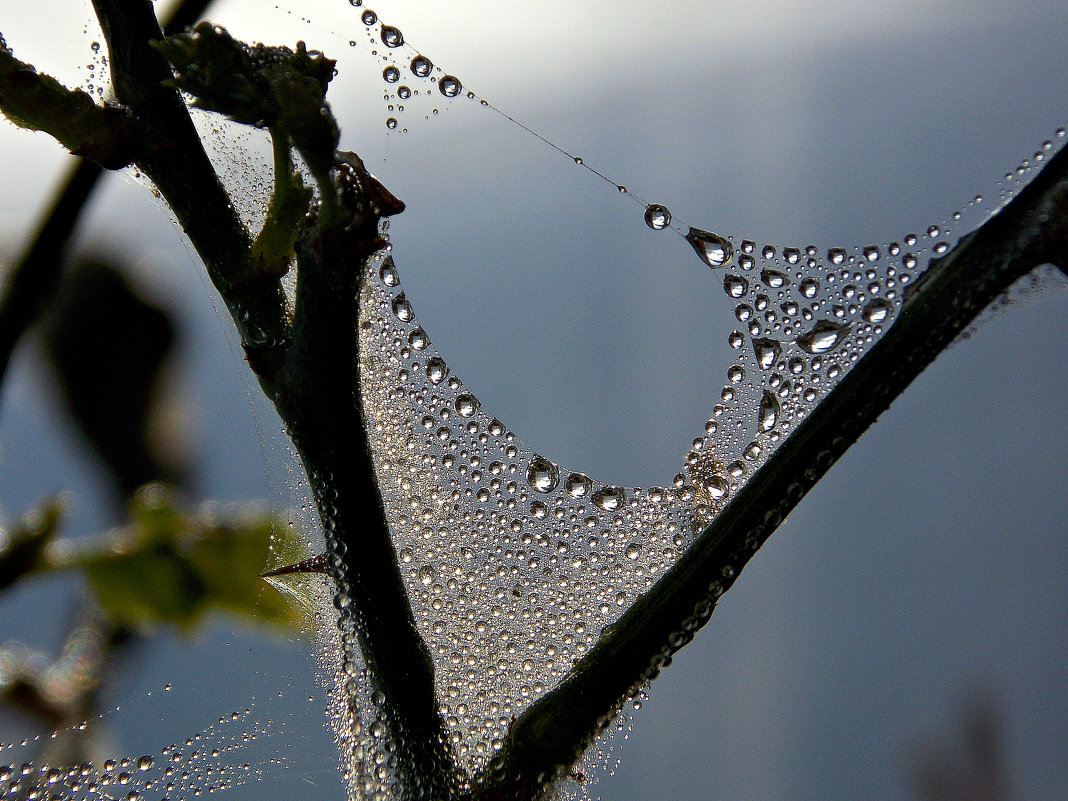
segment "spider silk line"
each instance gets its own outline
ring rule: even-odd
[[[624,184],[615,180],[586,162],[582,157],[571,152],[506,112],[461,82],[462,88],[455,97],[445,97],[449,101],[464,96],[502,117],[529,135],[565,156],[577,166],[584,169],[611,186],[619,193],[641,206],[647,212],[646,221],[648,226],[654,230],[669,228],[689,242],[689,232],[695,231],[688,224],[673,215],[661,204],[648,202]],[[290,16],[299,18],[301,22],[313,27],[338,40],[372,53],[364,43],[351,39],[292,10],[266,0],[257,0],[265,5],[270,4],[273,8]],[[414,57],[419,55],[428,58],[405,39],[399,46],[391,47],[379,38],[383,46],[390,50],[402,50]],[[371,25],[362,23],[366,32],[377,29],[380,35],[383,27],[389,27],[376,15]],[[661,225],[654,225],[650,220],[650,211],[659,211],[667,214],[667,221]],[[353,2],[349,4],[362,13],[370,11],[359,1]],[[445,76],[446,72],[431,59],[432,72]]]

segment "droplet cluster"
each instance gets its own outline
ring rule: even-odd
[[[364,7],[362,2],[354,5],[359,11],[359,18],[363,25],[366,44],[372,55],[380,60],[384,84],[383,99],[386,110],[385,126],[390,130],[408,131],[402,123],[405,111],[410,111],[412,104],[425,98],[432,101],[435,97],[451,99],[465,93],[460,79],[436,66],[428,57],[414,49],[405,39],[403,32],[398,27],[384,23],[374,11]],[[434,105],[423,113],[425,120],[439,113],[439,107]],[[355,48],[359,42],[352,38],[348,43]],[[475,95],[468,91],[465,96],[475,100]]]
[[[675,561],[692,540],[698,522],[694,510],[695,490],[681,473],[667,486],[644,489],[611,485],[538,455],[481,406],[432,345],[405,296],[392,257],[383,253],[361,299],[360,373],[380,485],[399,561],[419,627],[434,657],[442,713],[457,757],[467,769],[479,769],[501,745],[511,719],[554,686],[612,622]]]
[[[254,719],[251,706],[222,715],[216,723],[193,736],[150,753],[68,765],[42,760],[7,763],[0,757],[0,797],[57,801],[90,801],[103,798],[118,801],[136,801],[144,799],[197,797],[234,788],[263,778],[264,766],[247,761],[237,762],[238,754],[263,734],[284,729],[284,721],[267,721],[274,731],[267,732],[264,723]],[[93,723],[88,721],[69,730],[53,733],[51,740],[82,736]],[[37,739],[20,743],[0,744],[0,753],[32,745]],[[268,761],[279,764],[285,760],[279,757]]]

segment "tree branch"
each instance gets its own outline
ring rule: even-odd
[[[264,389],[275,404],[307,470],[331,554],[347,669],[356,668],[352,632],[358,641],[395,744],[401,791],[411,797],[451,798],[459,782],[437,708],[432,660],[417,630],[397,563],[377,486],[362,413],[358,376],[358,285],[371,256],[384,245],[377,232],[380,218],[404,208],[379,186],[354,156],[343,157],[331,174],[337,132],[312,120],[284,119],[284,129],[311,167],[319,184],[321,207],[297,244],[297,298],[292,325],[288,322],[277,269],[263,271],[251,256],[251,243],[218,182],[172,83],[172,73],[160,52],[148,43],[160,37],[147,0],[93,0],[109,45],[116,94],[132,110],[138,136],[159,146],[137,162],[171,205],[242,331],[246,354]],[[299,94],[301,109],[283,107],[283,115],[311,108],[317,118],[328,109],[296,75],[276,75],[290,97]]]
[[[555,689],[537,701],[512,726],[505,746],[488,768],[475,797],[481,799],[541,799],[561,770],[574,762],[615,712],[623,699],[656,674],[708,619],[719,596],[730,588],[750,559],[808,491],[927,365],[993,300],[1019,278],[1044,263],[1068,266],[1068,147],[1057,154],[1015,200],[943,258],[932,260],[925,274],[907,292],[897,321],[797,428],[707,528],[673,568],[631,606]]]

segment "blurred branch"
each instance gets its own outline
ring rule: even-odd
[[[1068,265],[1068,148],[1062,149],[1013,201],[941,259],[935,259],[907,293],[897,321],[787,439],[697,539],[678,562],[614,624],[556,688],[533,704],[511,727],[505,746],[487,769],[483,786],[475,793],[479,799],[539,799],[562,769],[578,758],[626,696],[657,673],[709,618],[719,596],[729,589],[748,562],[801,499],[890,404],[981,311],[1016,280],[1041,264]]]
[[[18,261],[13,265],[2,286],[0,297],[0,387],[3,381],[12,352],[23,334],[35,321],[54,296],[60,280],[65,252],[80,215],[102,173],[102,167],[93,161],[77,159],[57,190],[52,204],[46,213],[34,238]],[[182,0],[164,25],[169,34],[190,26],[201,16],[213,0]],[[7,114],[7,107],[1,99],[0,104]]]

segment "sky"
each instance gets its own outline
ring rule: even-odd
[[[1061,386],[1068,341],[1063,292],[1054,288],[1015,303],[942,355],[812,492],[754,560],[705,629],[653,686],[614,773],[589,789],[607,801],[650,798],[699,799],[910,798],[909,753],[929,737],[951,737],[959,700],[983,689],[1001,709],[1015,799],[1062,798],[1068,791],[1068,733],[1065,501],[1059,484],[1068,452]],[[689,225],[779,245],[848,246],[886,242],[944,220],[978,194],[993,198],[1000,179],[1068,122],[1068,8],[1054,0],[994,8],[971,2],[680,3],[665,9],[637,3],[435,4],[397,1],[372,6],[416,47],[492,104],[648,201],[662,202]],[[390,229],[405,291],[435,345],[482,403],[540,453],[608,482],[644,485],[668,482],[706,419],[731,357],[724,340],[733,323],[721,283],[671,231],[649,231],[637,203],[477,101],[419,95],[400,113],[385,109],[381,71],[355,9],[340,0],[297,7],[234,0],[215,16],[238,36],[291,43],[298,37],[340,59],[331,96],[343,139],[409,207]],[[181,363],[203,495],[289,505],[284,444],[173,227],[143,188],[122,177],[110,183],[81,230],[84,241],[127,248],[142,286],[183,310],[187,352]],[[131,711],[112,715],[118,747],[137,752],[145,740],[187,737],[255,694],[286,727],[277,739],[289,762],[251,792],[341,797],[305,644],[275,643],[222,622],[192,643],[164,638],[132,666],[117,696]],[[49,386],[26,350],[0,399],[0,508],[10,515],[56,487],[75,487],[85,529],[112,524],[90,462],[42,398]],[[87,79],[93,35],[80,3],[41,2],[36,16],[5,10],[0,27],[15,52],[77,84]],[[61,163],[53,144],[3,124],[2,255],[8,259],[48,194]],[[187,699],[182,716],[143,694],[169,681]],[[5,612],[0,638],[33,636],[34,618]],[[4,603],[33,605],[31,594]],[[63,62],[72,48],[86,61]]]

